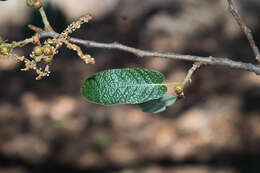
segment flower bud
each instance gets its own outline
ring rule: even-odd
[[[26,2],[27,6],[32,7],[35,1],[36,0],[26,0]]]
[[[0,35],[0,45],[3,41],[3,39]]]
[[[47,57],[43,59],[45,63],[51,63],[53,59],[52,57]]]
[[[6,46],[4,46],[0,48],[0,51],[2,55],[8,55],[10,51],[10,48]]]
[[[34,47],[33,51],[36,56],[39,56],[43,54],[43,48],[41,46],[38,46]]]
[[[182,85],[178,85],[175,87],[175,91],[176,95],[180,97],[184,95],[183,90],[183,86]]]
[[[52,55],[53,53],[53,51],[52,47],[48,46],[44,46],[43,49],[43,54],[46,56]]]
[[[34,8],[38,9],[42,7],[42,3],[41,0],[35,0],[34,4],[33,5]]]

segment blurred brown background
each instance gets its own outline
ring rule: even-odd
[[[6,59],[0,58],[0,173],[45,173],[49,172],[78,173],[173,173],[260,173],[260,78],[253,73],[216,66],[203,66],[194,74],[192,84],[185,89],[186,97],[164,112],[154,115],[141,112],[136,105],[124,105],[109,107],[89,103],[80,95],[80,88],[85,79],[94,73],[105,69],[131,67],[147,68],[159,71],[165,75],[167,81],[182,81],[192,62],[154,58],[140,59],[128,53],[101,49],[88,49],[82,49],[96,58],[96,65],[85,65],[72,51],[65,49],[53,60],[51,76],[40,81],[34,80],[35,76],[34,72],[20,72],[22,65]],[[223,0],[215,1],[207,0],[78,0],[55,0],[45,1],[47,14],[55,30],[60,32],[73,20],[85,14],[92,14],[94,19],[73,34],[74,37],[105,42],[116,41],[131,46],[147,50],[206,56],[233,57],[233,60],[256,63],[252,52],[247,41],[227,9],[227,2]],[[32,35],[26,28],[26,24],[42,25],[38,12],[26,7],[23,0],[10,0],[6,2],[0,2],[0,35],[9,41],[21,40]],[[236,3],[244,20],[252,30],[257,44],[260,46],[260,0],[241,0]],[[16,50],[18,55],[28,55],[32,49],[32,45]]]

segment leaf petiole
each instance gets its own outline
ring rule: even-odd
[[[180,82],[170,82],[168,83],[162,83],[162,85],[169,86],[178,86],[183,84]]]

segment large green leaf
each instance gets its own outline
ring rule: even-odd
[[[158,113],[163,111],[166,110],[166,107],[170,106],[175,103],[176,99],[177,101],[177,96],[164,96],[158,99],[152,100],[150,100],[150,101],[139,104],[138,105],[142,110],[143,112],[154,113]]]
[[[163,84],[164,76],[158,72],[145,69],[136,69],[126,68],[124,69],[116,69],[108,70],[97,73],[91,77],[86,80],[82,87],[81,91],[84,97],[88,100],[92,102],[105,105],[124,104],[136,104],[141,103],[160,98],[167,92],[167,87]]]

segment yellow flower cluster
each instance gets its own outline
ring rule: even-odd
[[[43,45],[41,45],[39,33],[36,33],[32,38],[23,40],[19,42],[5,43],[0,36],[0,55],[8,57],[15,57],[16,62],[22,62],[25,64],[25,68],[21,69],[23,71],[34,70],[37,74],[36,80],[39,80],[46,76],[49,76],[50,72],[50,65],[52,61],[54,56],[58,53],[58,49],[64,44],[65,44],[67,48],[71,49],[77,52],[77,55],[87,64],[94,64],[95,62],[93,58],[89,54],[84,54],[79,46],[72,44],[69,40],[69,34],[80,28],[81,24],[88,22],[92,17],[88,15],[81,18],[77,21],[71,24],[57,37],[51,38],[53,39],[48,39],[44,41]],[[34,48],[31,54],[30,53],[30,58],[26,58],[23,56],[18,56],[14,54],[10,54],[15,47],[21,47],[29,43],[37,44]]]

